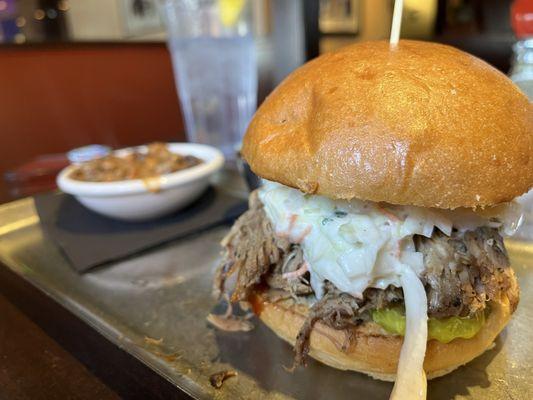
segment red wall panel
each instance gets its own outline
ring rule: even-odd
[[[156,140],[171,141],[184,140],[184,130],[173,78],[169,55],[164,44],[142,43],[111,44],[76,44],[66,45],[0,46],[0,174],[41,154],[63,152],[72,148],[91,143],[102,143],[117,147],[144,143]],[[0,200],[5,199],[5,188],[0,187]]]

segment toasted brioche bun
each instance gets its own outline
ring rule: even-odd
[[[380,380],[395,381],[397,365],[403,340],[401,336],[392,335],[383,330],[380,326],[372,322],[368,322],[350,330],[353,338],[345,351],[340,347],[347,342],[348,330],[337,330],[320,323],[316,323],[310,337],[310,356],[327,365],[342,370],[351,370],[363,373]],[[515,309],[518,293],[508,297],[504,296],[498,301],[490,302],[491,310],[482,329],[472,339],[456,339],[446,344],[435,340],[428,341],[424,364],[428,380],[444,375],[469,362],[489,349],[497,336],[506,325]],[[273,303],[268,302],[262,295],[255,295],[254,303],[261,302],[259,318],[281,338],[293,345],[308,312],[307,306],[298,304],[291,300]]]
[[[513,199],[533,186],[533,107],[528,100],[508,78],[480,59],[448,46],[426,42],[400,41],[398,47],[391,50],[387,42],[366,42],[348,46],[336,52],[323,55],[296,70],[266,99],[253,118],[243,141],[242,154],[255,173],[264,178],[311,193],[321,194],[331,198],[368,200],[446,209],[487,206]]]

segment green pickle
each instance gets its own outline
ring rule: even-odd
[[[448,343],[457,338],[469,339],[477,334],[485,322],[485,312],[479,312],[473,316],[465,317],[451,317],[439,319],[433,318],[429,318],[428,323],[428,340],[435,339],[443,343]],[[386,308],[372,311],[372,317],[373,321],[383,327],[387,332],[395,334],[404,335],[406,321],[403,309],[399,307],[394,308]]]

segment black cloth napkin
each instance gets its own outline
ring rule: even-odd
[[[40,218],[40,222],[46,233],[62,250],[77,272],[85,272],[94,267],[129,256],[175,239],[180,239],[222,224],[231,222],[246,210],[247,206],[244,200],[217,189],[210,187],[201,197],[188,207],[171,215],[156,220],[144,222],[125,222],[104,217],[89,210],[82,205],[72,196],[61,193],[52,193],[35,196],[35,205]]]

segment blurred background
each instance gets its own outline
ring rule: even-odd
[[[93,143],[121,147],[156,141],[185,141],[184,121],[176,89],[163,20],[158,0],[0,0],[0,203],[53,188],[55,174],[67,163],[64,153],[73,148]],[[258,74],[258,104],[289,73],[305,61],[353,42],[388,38],[392,16],[393,0],[254,0],[251,5]],[[511,26],[511,0],[405,0],[401,37],[448,43],[480,57],[508,74],[513,58],[513,45],[517,40]]]

